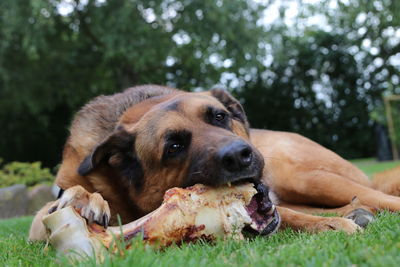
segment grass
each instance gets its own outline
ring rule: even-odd
[[[0,220],[0,266],[46,266],[51,265],[54,260],[55,252],[51,249],[47,251],[44,249],[45,245],[41,243],[34,243],[32,244],[27,241],[28,232],[32,217],[24,217],[20,218],[16,218],[4,220]]]
[[[253,266],[257,265],[278,266],[282,265],[289,266],[305,265],[310,266],[347,266],[351,265],[374,266],[398,266],[400,261],[400,215],[384,212],[379,214],[376,221],[367,227],[366,231],[349,236],[341,232],[328,232],[317,234],[300,233],[290,230],[282,231],[271,237],[267,238],[258,237],[252,240],[240,241],[221,241],[214,245],[201,243],[184,245],[180,248],[172,247],[162,251],[155,251],[141,247],[128,251],[124,257],[108,257],[102,265],[107,266]],[[46,244],[40,243],[31,244],[26,241],[29,226],[33,217],[25,217],[14,219],[0,220],[0,266],[63,266],[68,264],[63,260],[56,260],[55,252],[52,248],[44,249]],[[369,159],[353,161],[370,176],[374,173],[394,166],[399,163],[376,163]],[[77,266],[97,266],[93,260],[78,262]]]

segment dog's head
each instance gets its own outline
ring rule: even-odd
[[[143,212],[148,212],[158,207],[166,190],[175,186],[184,187],[200,183],[208,185],[219,185],[247,179],[260,180],[264,164],[263,157],[252,145],[249,140],[249,132],[247,119],[240,103],[224,90],[215,89],[204,93],[180,93],[169,96],[151,99],[143,102],[127,110],[121,118],[120,123],[114,133],[96,147],[93,151],[81,164],[79,170],[82,176],[96,170],[100,166],[106,166],[115,170],[121,180],[129,187],[130,197]]]

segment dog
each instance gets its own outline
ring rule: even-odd
[[[112,96],[99,96],[84,106],[75,116],[64,148],[62,164],[57,174],[56,183],[64,192],[59,199],[44,206],[34,218],[29,235],[29,240],[44,240],[46,235],[42,220],[42,216],[69,205],[73,206],[90,222],[96,221],[106,227],[110,224],[117,224],[117,214],[124,224],[139,218],[156,209],[161,203],[166,190],[173,187],[184,187],[200,183],[216,186],[245,180],[258,181],[270,188],[284,227],[315,232],[330,230],[339,230],[351,233],[361,229],[357,223],[357,218],[372,211],[386,209],[393,211],[400,211],[400,198],[372,189],[368,177],[356,167],[333,152],[302,136],[292,133],[250,129],[244,110],[240,103],[225,90],[215,89],[205,92],[186,92],[167,87],[152,85],[132,87]],[[336,212],[338,217],[324,217],[312,215],[321,212]],[[342,217],[351,214],[353,219]]]

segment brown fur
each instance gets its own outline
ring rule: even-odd
[[[57,175],[56,182],[62,189],[68,189],[61,199],[47,205],[38,213],[31,227],[30,240],[44,239],[41,218],[50,207],[60,208],[64,205],[74,205],[84,209],[94,218],[105,223],[110,215],[108,206],[111,210],[111,223],[116,223],[116,214],[120,215],[124,223],[138,218],[158,207],[166,190],[175,186],[185,186],[197,182],[197,173],[209,178],[216,175],[212,156],[217,146],[229,140],[240,140],[252,146],[255,158],[259,157],[264,159],[262,181],[276,193],[281,203],[279,209],[285,226],[312,231],[320,231],[334,229],[353,232],[359,228],[351,220],[339,217],[327,218],[304,214],[330,210],[320,208],[329,207],[343,216],[355,208],[400,210],[400,198],[387,195],[371,188],[371,184],[366,176],[357,168],[334,153],[307,139],[295,134],[262,130],[249,130],[245,114],[239,102],[222,90],[200,93],[187,93],[170,88],[152,85],[131,88],[121,93],[110,96],[101,96],[88,103],[77,113],[71,127],[71,134],[64,148],[62,165]],[[186,155],[184,161],[169,160],[167,164],[163,163],[164,136],[171,131],[186,131],[191,133],[190,154]],[[209,106],[230,113],[230,123],[222,127],[217,127],[205,122],[204,115]],[[143,176],[136,179],[126,179],[121,169],[130,171],[130,167],[135,168],[133,174]],[[98,192],[102,198],[97,196],[91,201],[87,201],[94,192]],[[354,196],[360,200],[359,204],[351,204]],[[191,168],[199,163],[203,164],[200,170]],[[129,162],[137,162],[126,167],[126,159],[129,155]],[[256,166],[263,166],[262,162],[258,162]],[[82,193],[83,188],[87,194]]]
[[[398,196],[400,196],[400,166],[398,166],[391,169],[375,174],[372,181],[372,187],[387,194]]]

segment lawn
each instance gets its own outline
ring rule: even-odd
[[[106,259],[103,266],[193,266],[241,266],[260,265],[277,266],[281,265],[288,266],[306,265],[311,266],[347,266],[351,265],[398,266],[400,261],[400,215],[384,212],[379,214],[377,220],[367,227],[366,231],[349,236],[341,232],[329,232],[317,234],[311,234],[295,232],[291,230],[282,231],[269,238],[257,238],[240,242],[234,241],[219,242],[215,245],[199,244],[184,245],[179,248],[173,247],[161,252],[142,248],[131,250],[123,257],[111,257]],[[0,220],[0,266],[54,266],[65,265],[66,261],[55,261],[55,251],[51,248],[45,249],[45,244],[29,244],[26,240],[29,227],[32,217],[25,217],[16,219]],[[369,175],[394,166],[400,163],[377,163],[371,160],[358,160],[354,162]],[[77,263],[81,266],[96,266],[93,261]]]

